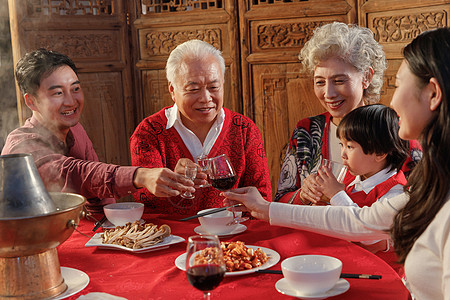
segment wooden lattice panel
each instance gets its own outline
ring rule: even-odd
[[[223,4],[224,0],[142,0],[141,4],[142,10],[142,14],[166,13],[175,12],[195,11],[199,11],[223,9]]]
[[[289,3],[293,3],[306,2],[310,0],[251,0],[251,5],[255,6],[258,5],[269,5],[276,4]]]
[[[28,0],[27,7],[27,12],[30,17],[34,17],[54,15],[110,15],[114,13],[114,6],[112,0]]]

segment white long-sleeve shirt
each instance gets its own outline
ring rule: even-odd
[[[384,198],[368,207],[340,206],[310,206],[292,205],[276,202],[270,203],[269,216],[271,224],[305,230],[353,241],[358,241],[370,239],[385,239],[389,237],[388,231],[397,212],[406,205],[409,199],[405,193],[393,198]],[[445,204],[427,228],[416,241],[408,255],[405,262],[405,273],[407,280],[407,286],[417,300],[450,300],[450,192]]]

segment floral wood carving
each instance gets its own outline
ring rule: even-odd
[[[274,24],[265,24],[257,26],[258,46],[260,49],[287,48],[301,48],[304,44],[312,35],[315,28],[324,24],[326,22],[309,22],[305,23],[296,23]]]
[[[300,2],[307,2],[310,0],[253,0],[251,3],[252,6],[265,5],[271,5],[276,4],[281,5],[285,3]]]
[[[70,33],[60,33],[55,31],[41,33],[31,32],[27,38],[30,44],[28,49],[36,49],[42,47],[63,53],[74,59],[97,59],[118,60],[119,56],[118,43],[117,45],[118,37],[113,32],[91,33],[72,32]]]
[[[173,31],[164,31],[158,32],[152,31],[147,33],[143,32],[145,39],[145,45],[141,46],[143,59],[158,55],[163,56],[169,55],[172,50],[178,45],[186,41],[193,39],[198,39],[209,43],[218,49],[222,51],[221,32],[220,28],[214,28],[210,29],[204,29],[181,31],[171,32]]]
[[[114,4],[113,0],[74,0],[27,0],[27,8],[28,16],[35,17],[53,15],[111,15],[114,11]]]
[[[142,0],[141,6],[142,10],[142,14],[163,13],[182,12],[189,11],[208,10],[219,9],[223,9],[223,4],[224,0],[161,0],[157,1],[153,0]]]
[[[415,38],[418,34],[431,29],[447,26],[447,11],[438,11],[436,12],[431,12],[414,14],[397,16],[390,16],[374,17],[372,21],[372,30],[374,31],[376,40],[383,43],[398,42],[408,42]]]

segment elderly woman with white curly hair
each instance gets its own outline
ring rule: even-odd
[[[336,135],[337,126],[342,118],[348,113],[358,107],[379,102],[383,80],[383,75],[386,68],[386,60],[384,52],[381,46],[374,38],[373,34],[369,29],[355,25],[348,25],[337,21],[317,28],[313,36],[304,46],[299,54],[299,58],[306,72],[312,75],[314,83],[314,92],[321,105],[326,109],[325,113],[300,120],[294,130],[283,162],[276,195],[274,201],[295,204],[312,205],[319,204],[322,194],[317,188],[315,172],[320,168],[323,159],[327,159],[342,162],[339,140]],[[407,174],[421,157],[421,148],[417,141],[410,141],[410,156],[406,161],[402,170]],[[355,178],[348,174],[346,182],[350,182]]]

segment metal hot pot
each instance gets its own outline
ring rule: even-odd
[[[67,288],[61,273],[56,247],[68,239],[83,216],[83,206],[86,200],[84,196],[68,193],[47,193],[30,154],[0,155],[0,299],[43,299],[53,297],[63,293]]]

